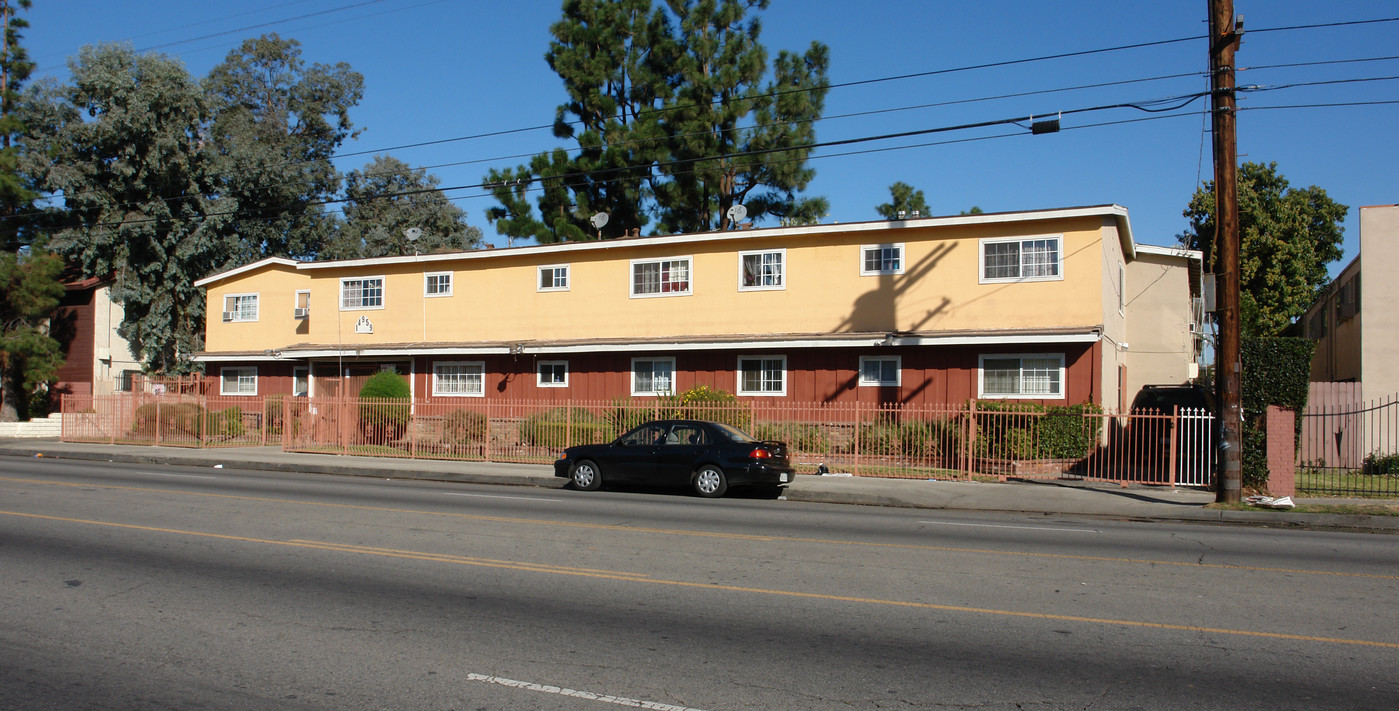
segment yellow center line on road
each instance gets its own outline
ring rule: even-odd
[[[395,558],[419,560],[626,582],[850,603],[1043,620],[1261,638],[1392,649],[1399,649],[1399,643],[1235,629],[1007,610],[850,596],[677,580],[657,579],[640,574],[613,572],[510,561],[478,559],[448,555],[303,540],[277,540],[177,529],[6,511],[0,511],[0,515],[241,542],[312,549]]]
[[[293,505],[451,518],[486,522],[651,534],[765,542],[785,542],[928,551],[951,553],[1053,559],[1226,570],[1399,580],[1399,574],[1356,573],[1333,571],[1115,557],[967,548],[916,544],[883,543],[828,539],[700,531],[574,522],[420,510],[389,507],[333,503],[201,492],[192,492],[146,487],[50,481],[0,477],[0,481],[62,487],[96,488]]]

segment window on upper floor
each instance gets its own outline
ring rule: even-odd
[[[631,265],[631,296],[636,297],[691,295],[691,257],[658,260],[632,260]]]
[[[384,302],[384,277],[351,278],[345,278],[341,280],[341,310],[378,309],[383,308]]]
[[[1064,354],[1041,354],[1007,355],[980,355],[979,380],[980,397],[995,398],[1056,399],[1064,397]]]
[[[249,396],[257,394],[257,369],[254,365],[246,367],[223,367],[220,371],[220,395],[229,396]]]
[[[568,388],[568,361],[539,361],[537,365],[537,386],[544,388]]]
[[[893,387],[901,385],[901,356],[862,356],[859,360],[859,374],[858,385],[866,387]]]
[[[861,251],[861,275],[885,275],[902,274],[904,269],[904,244],[880,244],[878,245],[863,245]]]
[[[779,290],[785,288],[785,249],[766,251],[740,252],[740,290]]]
[[[786,380],[787,372],[785,356],[751,356],[738,358],[738,395],[756,395],[779,396],[786,394]]]
[[[631,394],[635,396],[644,396],[670,394],[674,392],[674,380],[675,358],[633,358],[632,363],[632,381]]]
[[[224,296],[224,308],[222,316],[222,320],[226,322],[245,322],[258,320],[258,293],[250,294],[232,294]]]
[[[558,291],[566,291],[570,290],[569,265],[555,265],[539,266],[538,271],[538,277],[537,290],[541,292]]]
[[[424,294],[428,297],[443,297],[452,295],[452,272],[441,272],[439,273],[431,273],[425,274],[425,287]]]
[[[981,283],[1024,281],[1055,280],[1062,278],[1062,258],[1061,239],[1058,235],[1043,237],[1003,239],[984,239],[980,241]]]
[[[434,362],[433,367],[433,380],[432,391],[434,396],[461,396],[484,397],[484,362],[476,361],[474,362]]]

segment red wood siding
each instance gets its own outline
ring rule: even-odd
[[[64,364],[59,368],[53,392],[55,397],[66,394],[91,395],[93,391],[95,352],[95,329],[94,302],[95,288],[69,290],[60,301],[60,305],[50,323],[50,332],[59,343],[65,358]]]

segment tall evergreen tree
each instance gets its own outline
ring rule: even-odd
[[[728,209],[743,203],[751,220],[770,216],[804,222],[828,209],[825,199],[798,197],[815,174],[805,163],[815,138],[814,121],[821,116],[827,84],[828,49],[817,41],[801,56],[783,50],[772,67],[772,81],[762,84],[768,70],[767,52],[760,42],[761,22],[747,13],[750,8],[766,9],[768,0],[666,0],[679,19],[679,44],[684,50],[678,66],[679,87],[666,115],[667,134],[671,137],[669,161],[661,168],[671,179],[658,190],[661,229],[671,233],[730,229]]]
[[[904,213],[906,218],[916,212],[925,217],[931,215],[931,211],[927,203],[923,192],[906,183],[899,181],[890,185],[891,202],[879,204],[875,208],[876,212],[885,219],[898,219],[900,211]]]
[[[208,131],[211,168],[220,194],[236,201],[237,220],[228,225],[243,243],[242,258],[249,262],[266,256],[313,257],[332,232],[334,219],[323,210],[322,202],[340,189],[341,177],[331,162],[334,151],[354,133],[349,111],[363,96],[363,78],[345,63],[305,65],[297,40],[283,39],[274,33],[247,40],[209,73],[203,84],[213,118]]]
[[[1240,303],[1241,325],[1247,335],[1270,336],[1278,335],[1311,306],[1319,289],[1329,281],[1327,265],[1342,258],[1343,221],[1349,207],[1331,200],[1323,189],[1313,185],[1302,189],[1292,188],[1286,178],[1277,171],[1277,163],[1262,164],[1247,162],[1240,167],[1237,184],[1240,240]],[[1213,182],[1208,181],[1197,190],[1183,214],[1190,222],[1190,228],[1178,237],[1183,246],[1203,251],[1206,266],[1215,263],[1215,202]]]
[[[35,249],[20,253],[0,252],[0,421],[16,421],[25,413],[27,396],[54,379],[65,358],[58,343],[51,335],[47,322],[65,292],[60,280],[64,262],[54,255]]]
[[[344,222],[334,239],[322,251],[322,257],[334,259],[391,256],[476,248],[483,237],[479,229],[465,223],[465,211],[450,202],[437,187],[439,179],[389,156],[376,156],[372,163],[361,170],[352,171],[346,176]],[[405,231],[412,228],[420,229],[421,237],[411,243],[405,238]]]
[[[791,222],[810,222],[826,210],[825,199],[799,197],[815,173],[806,164],[826,89],[827,48],[817,42],[803,55],[782,52],[769,68],[767,52],[759,42],[760,24],[747,10],[765,8],[768,0],[669,0],[659,9],[649,0],[567,0],[562,19],[550,28],[554,39],[545,58],[562,79],[569,98],[556,115],[555,134],[577,144],[572,153],[559,148],[512,169],[492,170],[485,178],[500,204],[486,211],[499,232],[512,238],[531,237],[543,242],[620,236],[645,227],[655,215],[663,232],[728,229],[727,208],[742,202],[753,219],[772,217]],[[609,213],[608,224],[599,232],[587,220],[596,212]],[[540,211],[537,218],[529,201],[532,192]]]
[[[189,356],[203,346],[204,299],[194,280],[245,260],[240,245],[227,238],[235,201],[218,195],[203,145],[202,129],[210,116],[201,89],[179,62],[157,54],[137,54],[127,45],[86,46],[70,64],[72,85],[41,84],[27,95],[28,158],[40,189],[62,195],[62,208],[55,208],[59,221],[50,246],[89,275],[113,277],[113,298],[124,305],[125,318],[118,330],[140,360],[159,372],[182,372],[190,367]]]

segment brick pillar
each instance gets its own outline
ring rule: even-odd
[[[1266,412],[1266,447],[1268,474],[1268,492],[1274,497],[1295,496],[1295,414],[1292,410],[1270,405]]]

